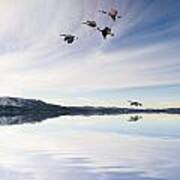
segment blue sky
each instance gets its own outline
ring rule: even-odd
[[[42,99],[55,103],[79,105],[83,104],[112,105],[124,105],[127,99],[136,99],[145,102],[146,106],[180,106],[180,97],[179,93],[180,87],[180,10],[180,1],[176,0],[93,0],[33,0],[29,1],[19,0],[5,0],[0,2],[0,80],[1,84],[0,91],[0,96],[17,96]],[[107,25],[112,27],[115,37],[110,37],[108,40],[104,41],[98,32],[82,25],[81,22],[88,19],[96,20],[99,26],[103,27]],[[118,9],[123,18],[114,24],[109,18],[98,13],[98,9],[109,9],[114,7]],[[70,33],[78,35],[80,39],[72,45],[66,45],[59,37],[59,33]]]

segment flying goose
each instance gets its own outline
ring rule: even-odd
[[[110,11],[99,10],[99,12],[107,15],[114,21],[116,21],[117,18],[119,18],[119,19],[123,17],[118,15],[118,10],[117,10],[113,8],[111,8]]]
[[[139,102],[135,101],[128,100],[130,101],[128,101],[130,104],[130,106],[141,107],[143,106],[143,104]]]
[[[97,25],[96,21],[92,21],[88,20],[82,23],[90,27],[95,28],[97,27]]]
[[[106,27],[103,29],[97,28],[97,30],[101,32],[104,39],[106,39],[108,35],[114,36],[114,34],[112,32],[111,28],[107,27]]]
[[[65,39],[63,40],[69,44],[72,44],[75,40],[79,40],[77,39],[79,38],[74,35],[68,34],[61,34],[59,35]]]

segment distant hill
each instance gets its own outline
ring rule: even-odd
[[[20,115],[29,114],[46,113],[50,113],[61,110],[61,108],[60,106],[48,104],[44,102],[39,100],[29,99],[18,98],[10,97],[1,97],[0,100],[0,116],[5,115]]]
[[[39,100],[8,97],[1,97],[0,100],[0,124],[21,124],[27,122],[34,122],[41,121],[48,118],[56,117],[66,115],[82,115],[86,116],[95,115],[109,115],[128,114],[139,113],[137,114],[148,113],[157,113],[176,114],[180,114],[180,108],[157,109],[136,109],[130,108],[108,107],[100,107],[84,106],[80,107],[76,106],[63,106],[45,103],[45,102]]]
[[[42,101],[38,100],[30,99],[17,98],[11,97],[0,97],[0,106],[6,106],[21,107],[31,107],[38,106],[42,106],[46,105],[46,103]]]

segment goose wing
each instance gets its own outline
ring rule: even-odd
[[[100,13],[107,14],[108,12],[103,10],[99,10]]]

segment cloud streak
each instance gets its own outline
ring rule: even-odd
[[[63,1],[51,0],[42,0],[27,2],[20,0],[13,1],[9,0],[0,2],[0,23],[1,27],[0,32],[0,78],[1,82],[0,95],[25,96],[31,96],[42,97],[42,92],[46,92],[44,97],[50,98],[55,90],[57,96],[66,92],[88,91],[113,89],[129,88],[139,86],[173,84],[180,84],[179,61],[180,53],[178,50],[180,47],[179,38],[180,14],[177,10],[180,6],[179,1],[159,1],[139,0],[135,1],[129,0],[124,0],[118,1],[112,0],[108,1],[92,0],[91,3],[87,0],[81,0],[73,1],[69,0]],[[112,27],[116,35],[115,38],[103,41],[99,33],[86,27],[80,23],[87,19],[97,19],[98,23],[102,27],[107,24]],[[114,6],[118,7],[123,17],[120,21],[114,24],[106,17],[100,15],[97,11],[103,8],[108,9]],[[77,34],[81,39],[71,46],[67,46],[58,36],[63,32]]]

